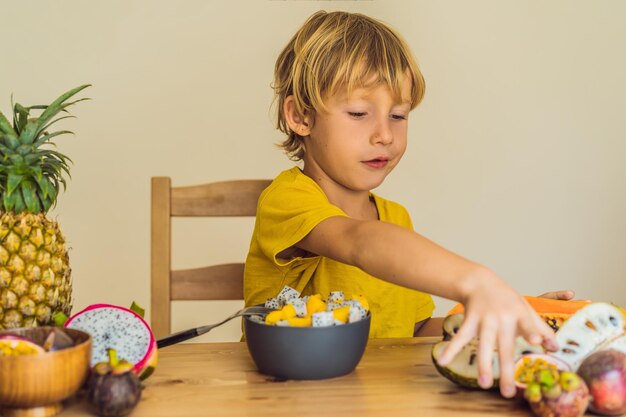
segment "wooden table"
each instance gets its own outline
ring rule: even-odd
[[[531,416],[531,412],[519,401],[502,399],[497,392],[474,391],[462,389],[440,376],[432,364],[430,353],[432,346],[440,338],[410,338],[406,339],[376,339],[370,340],[364,356],[355,371],[343,377],[316,381],[279,381],[258,373],[244,343],[180,344],[159,350],[159,363],[155,374],[146,381],[142,399],[130,417],[217,416],[293,417],[312,416],[412,416],[456,417],[461,416]],[[89,414],[84,400],[76,399],[68,404],[59,417],[85,416]]]

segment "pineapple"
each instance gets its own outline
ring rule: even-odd
[[[49,209],[55,205],[61,184],[66,187],[65,174],[69,176],[68,157],[50,148],[54,137],[72,132],[64,130],[53,132],[47,131],[53,123],[72,116],[54,117],[69,106],[85,99],[68,102],[67,100],[88,86],[83,85],[65,93],[48,106],[35,106],[25,107],[17,103],[13,107],[13,127],[0,111],[0,329],[51,324],[56,315],[69,315],[71,310],[71,273],[66,242],[56,221],[46,216]],[[39,117],[29,118],[31,110],[43,110]]]

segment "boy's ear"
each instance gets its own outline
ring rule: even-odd
[[[304,137],[309,136],[312,125],[312,118],[309,116],[299,114],[296,109],[294,97],[291,95],[286,97],[283,106],[283,114],[288,125],[291,130],[300,136]]]

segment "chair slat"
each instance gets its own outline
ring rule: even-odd
[[[270,184],[270,180],[233,180],[194,186],[172,188],[172,216],[255,216],[258,195]],[[251,198],[253,194],[256,198]]]
[[[243,281],[244,263],[232,263],[228,264],[215,265],[194,269],[178,270],[172,271],[171,282],[171,300],[238,300],[243,299]]]

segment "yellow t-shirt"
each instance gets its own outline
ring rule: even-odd
[[[255,226],[245,266],[244,281],[244,296],[246,305],[263,304],[268,298],[275,297],[286,284],[306,295],[321,294],[325,300],[331,291],[343,291],[346,295],[363,294],[369,302],[372,318],[370,338],[413,337],[414,324],[431,316],[434,309],[434,303],[430,295],[390,283],[372,276],[360,269],[323,256],[297,257],[290,259],[277,258],[278,254],[300,241],[321,221],[334,216],[348,216],[345,212],[330,203],[321,188],[298,168],[294,167],[281,173],[261,195],[259,199]],[[396,224],[412,230],[412,224],[406,209],[398,204],[373,195],[378,211],[380,220]]]

